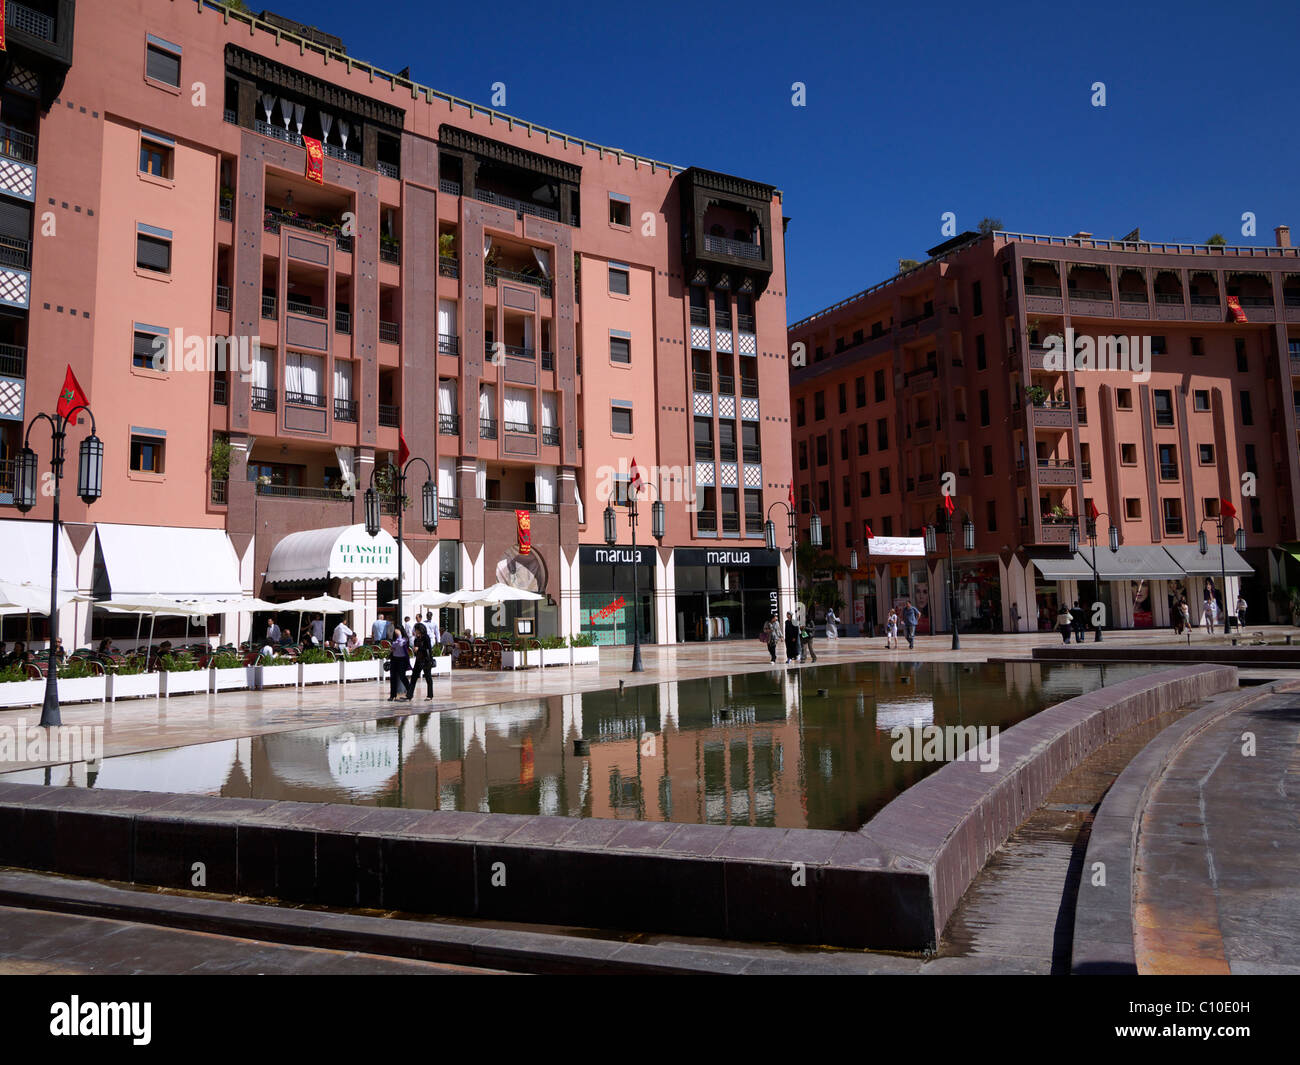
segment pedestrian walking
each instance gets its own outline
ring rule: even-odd
[[[1010,616],[1012,624],[1012,629],[1013,633],[1018,633],[1019,629],[1020,616],[1018,604],[1012,602],[1010,609]]]
[[[800,662],[805,662],[810,655],[814,664],[818,661],[813,644],[813,638],[815,633],[814,626],[810,618],[808,618],[805,625],[801,628],[800,633],[801,648],[800,653]]]
[[[891,607],[886,621],[886,645],[888,649],[897,649],[898,639],[898,632],[900,620],[896,608]]]
[[[787,612],[784,627],[784,636],[786,652],[786,664],[792,664],[799,655],[799,630],[794,620],[791,612]]]
[[[827,639],[838,639],[838,626],[840,621],[832,608],[828,610],[826,620],[826,635]]]
[[[763,631],[764,641],[767,646],[772,664],[776,664],[776,653],[781,634],[781,625],[778,613],[774,610],[770,619],[765,625]]]
[[[1212,593],[1207,593],[1207,597],[1203,603],[1204,624],[1208,635],[1213,636],[1218,619],[1219,609],[1217,600]]]
[[[1245,613],[1247,608],[1247,604],[1240,592],[1236,601],[1235,613],[1236,611],[1237,623],[1239,632],[1244,628],[1245,620]]]
[[[1065,644],[1069,644],[1074,622],[1071,612],[1067,604],[1063,602],[1060,607],[1057,617],[1057,627]]]
[[[378,616],[372,625],[372,638],[374,642],[378,642],[391,639],[392,633],[391,631],[392,627],[390,622],[382,616]]]
[[[1086,616],[1085,611],[1081,608],[1078,600],[1075,600],[1072,608],[1070,611],[1072,622],[1072,629],[1076,643],[1083,643],[1086,624]]]
[[[404,630],[398,625],[393,633],[389,658],[390,686],[390,696],[388,701],[395,701],[400,687],[405,688],[408,700],[414,688],[407,677],[409,662],[409,646]]]
[[[413,670],[409,684],[407,700],[413,699],[414,690],[423,675],[426,682],[428,700],[433,698],[432,672],[433,668],[432,642],[427,629],[423,623],[417,622],[414,628],[414,636],[412,640],[413,655]]]
[[[921,616],[919,609],[909,600],[905,600],[902,615],[902,619],[904,626],[904,633],[909,643],[909,649],[913,649],[917,626]]]

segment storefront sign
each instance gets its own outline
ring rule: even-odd
[[[754,548],[730,549],[697,549],[677,548],[674,554],[675,566],[758,566],[773,567],[779,564],[779,551]]]
[[[647,565],[651,562],[647,549],[624,547],[609,548],[601,547],[581,546],[579,560],[581,564],[610,565]]]
[[[886,537],[876,536],[867,541],[869,556],[921,557],[925,555],[924,541],[923,537]]]

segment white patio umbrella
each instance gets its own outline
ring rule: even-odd
[[[151,616],[149,643],[151,648],[156,616],[173,617],[207,616],[224,611],[225,604],[210,601],[188,600],[157,594],[143,594],[136,596],[128,596],[95,604],[114,611],[140,614],[141,623],[144,613]],[[137,633],[137,651],[139,643],[139,623]]]
[[[460,606],[454,599],[455,593],[444,593],[430,590],[412,595],[390,601],[389,605],[398,605],[403,602],[417,610],[424,609],[438,609],[450,606]]]
[[[29,582],[14,582],[0,579],[0,618],[12,614],[22,613],[28,615],[26,626],[26,641],[30,643],[30,615],[34,613],[41,616],[49,616],[49,588]],[[92,601],[91,597],[69,590],[60,590],[57,605],[61,608],[69,603],[76,602],[83,603]]]
[[[300,643],[302,635],[302,616],[304,612],[323,613],[351,613],[356,607],[355,603],[324,594],[313,598],[302,598],[279,604],[274,608],[283,611],[297,611],[299,615],[297,633]]]

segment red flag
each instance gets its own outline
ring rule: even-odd
[[[1227,305],[1230,315],[1236,323],[1244,323],[1248,320],[1246,314],[1240,305],[1238,297],[1232,296],[1227,296]]]
[[[1089,503],[1089,518],[1095,522],[1099,516],[1099,512],[1095,505],[1095,502],[1090,500]]]
[[[6,9],[5,0],[0,0],[0,51],[7,51],[5,24],[6,16]]]
[[[875,537],[869,523],[864,521],[865,538],[869,540]]]
[[[310,181],[324,185],[323,170],[323,162],[324,154],[321,142],[314,138],[303,136],[302,138],[306,151],[306,166],[305,175]]]
[[[1220,507],[1221,515],[1229,517],[1237,517],[1237,511],[1234,505],[1229,501],[1225,499],[1220,499]]]
[[[518,542],[518,550],[521,555],[529,555],[531,551],[531,512],[527,510],[516,510]]]
[[[76,407],[88,404],[88,399],[78,382],[69,364],[68,366],[63,387],[59,394],[58,404],[56,409],[59,416],[65,419]]]
[[[950,495],[944,495],[944,505],[946,512],[950,515],[954,514],[955,506]]]
[[[789,488],[789,505],[791,510],[793,511],[795,507],[795,497],[793,489],[793,484],[791,481]]]
[[[633,456],[630,474],[629,490],[632,495],[637,495],[644,487],[644,482],[634,457]]]
[[[403,435],[399,429],[399,446],[398,463],[399,467],[404,467],[410,456],[410,452]]]

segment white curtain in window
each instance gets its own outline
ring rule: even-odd
[[[487,466],[485,461],[479,460],[476,467],[476,479],[475,483],[476,497],[479,499],[486,499]]]
[[[289,392],[298,393],[303,393],[303,382],[301,357],[298,353],[290,352],[286,358],[285,390]]]
[[[327,142],[334,120],[332,114],[322,111],[320,114],[320,123],[322,131],[322,143]]]
[[[271,124],[270,123],[276,100],[273,95],[267,93],[261,95],[260,100],[265,113],[267,125]]]
[[[438,387],[438,414],[443,415],[456,415],[456,382],[451,379],[440,379]]]
[[[489,253],[492,246],[492,237],[486,233],[484,236],[484,257],[486,258]]]
[[[353,448],[340,446],[335,448],[335,452],[339,465],[340,477],[343,484],[351,483],[354,467]]]
[[[291,351],[286,358],[286,391],[296,392],[309,397],[322,396],[323,360],[320,356],[308,355]]]
[[[524,318],[523,322],[524,328],[524,347],[531,350],[534,349],[534,320],[531,315]]]
[[[532,392],[520,389],[506,388],[504,395],[504,421],[526,425],[534,425],[533,410]]]
[[[303,121],[305,114],[305,105],[301,104],[294,104],[294,119],[297,133],[301,136]]]
[[[445,499],[450,500],[456,498],[455,464],[456,460],[452,458],[440,458],[438,462],[438,489],[439,499]]]
[[[339,121],[339,129],[342,146],[346,151],[350,129],[349,123],[341,118]]]
[[[334,364],[334,397],[338,400],[350,401],[353,397],[352,392],[352,379],[353,375],[352,364],[345,360],[336,360]]]
[[[542,419],[541,423],[544,428],[556,428],[558,424],[558,397],[556,392],[545,392],[542,396]]]
[[[532,252],[544,277],[550,278],[549,257],[549,252],[538,248],[533,248]]]
[[[536,466],[535,471],[535,500],[538,505],[553,505],[556,501],[556,469],[552,466]]]
[[[495,419],[495,396],[493,386],[481,386],[480,393],[479,413],[480,419],[491,420]]]
[[[457,336],[456,311],[456,305],[454,301],[441,299],[438,304],[438,331],[441,336]]]
[[[266,349],[259,347],[253,365],[253,375],[252,386],[258,388],[267,388],[272,377],[271,368],[272,353]]]
[[[291,101],[286,98],[282,97],[279,99],[281,111],[281,116],[287,133],[291,122],[293,110],[293,105]]]

